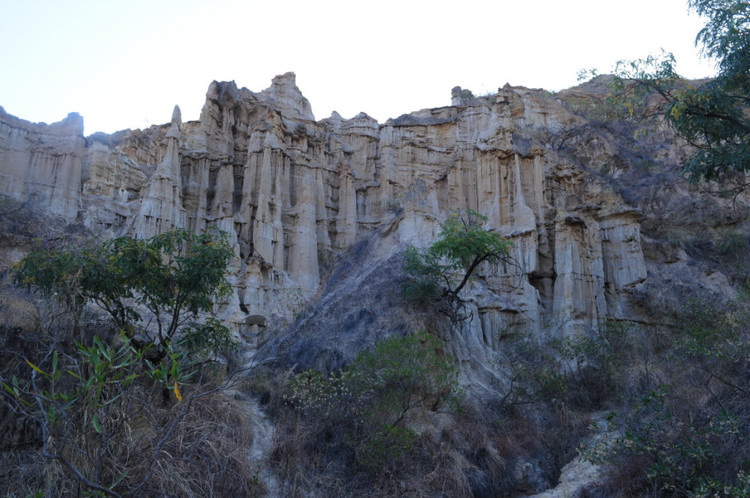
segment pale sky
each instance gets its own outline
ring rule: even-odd
[[[181,106],[183,121],[198,119],[210,81],[234,80],[238,85],[257,92],[269,87],[274,75],[295,71],[298,86],[311,103],[316,119],[327,118],[334,109],[347,119],[362,111],[381,121],[424,108],[449,105],[451,88],[458,85],[482,95],[506,84],[558,91],[575,85],[579,69],[598,68],[600,73],[611,71],[617,60],[642,58],[663,50],[675,53],[680,74],[694,79],[715,74],[713,64],[701,59],[693,40],[704,23],[696,14],[688,14],[686,0],[378,0],[300,1],[205,0],[0,0],[0,104],[9,113],[30,121],[55,122],[73,111],[84,116],[85,133],[143,127],[169,122],[174,104]]]

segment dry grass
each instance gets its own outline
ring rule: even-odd
[[[114,489],[123,496],[151,496],[210,497],[263,496],[266,490],[257,480],[257,469],[252,466],[247,454],[253,439],[252,424],[241,406],[218,391],[195,398],[190,409],[168,435],[175,418],[184,413],[185,407],[179,405],[147,409],[126,421],[124,429],[113,444],[107,444],[106,460],[99,470],[101,482],[113,482],[119,475],[127,476]],[[26,496],[39,493],[43,496],[67,496],[77,494],[81,485],[58,461],[43,458],[35,447],[26,447],[0,453],[2,468],[0,492],[3,496]],[[100,448],[97,433],[78,431],[72,445],[84,451],[65,453],[69,461],[79,469],[88,469],[91,464],[90,458]],[[157,443],[166,437],[168,442],[159,448]],[[113,421],[102,421],[103,425]]]
[[[183,401],[178,403],[174,395],[144,378],[124,387],[123,395],[97,411],[103,431],[100,435],[92,429],[89,408],[79,404],[50,434],[46,446],[49,451],[60,455],[91,481],[108,485],[117,482],[113,490],[124,496],[262,496],[265,491],[257,476],[258,470],[250,461],[249,452],[253,439],[253,420],[240,403],[226,396],[218,386],[221,380],[214,371],[213,380],[181,386]],[[57,460],[42,456],[42,434],[38,424],[13,412],[12,399],[0,394],[1,435],[0,445],[0,496],[74,496],[85,490],[75,476]],[[19,335],[4,328],[0,345],[1,377],[5,382],[15,375],[20,379],[29,378],[30,369],[23,359],[27,358],[44,369],[50,368],[43,357],[57,334],[27,333]],[[56,387],[62,392],[73,392],[75,379],[71,376],[63,376]],[[65,349],[70,346],[65,341],[56,343],[61,350],[61,360],[66,362]]]

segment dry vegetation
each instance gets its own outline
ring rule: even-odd
[[[242,403],[223,394],[233,380],[219,362],[185,362],[169,377],[154,375],[155,367],[117,331],[111,320],[88,307],[79,315],[62,301],[46,299],[12,284],[12,274],[5,272],[0,287],[0,380],[3,386],[0,402],[0,495],[8,497],[35,496],[263,496],[266,488],[259,482],[257,464],[253,464],[248,455],[253,439],[254,421]],[[33,245],[32,236],[71,243],[86,233],[79,227],[62,231],[29,207],[5,199],[0,223],[10,230],[1,238],[5,267]]]
[[[82,474],[88,481],[111,489],[110,496],[262,496],[264,487],[257,480],[257,468],[252,467],[247,454],[253,439],[253,423],[242,405],[223,394],[225,383],[223,370],[205,368],[181,387],[181,401],[158,383],[144,376],[114,389],[111,379],[104,387],[102,396],[107,405],[94,410],[89,404],[74,404],[54,425],[27,406],[20,405],[6,392],[3,401],[0,446],[0,495],[7,496],[79,496],[88,489],[72,469]],[[60,352],[59,361],[67,370],[79,368],[76,348],[61,335],[58,328],[28,331],[3,329],[3,341],[0,345],[1,376],[4,384],[13,385],[12,378],[29,379],[33,372],[26,359],[45,372],[50,370],[52,344]],[[56,392],[80,392],[73,377],[65,376],[56,382]],[[36,385],[45,392],[54,392],[43,378]],[[98,431],[92,426],[91,415],[98,414]],[[111,332],[107,337],[115,345],[121,340]],[[141,367],[133,364],[134,372]]]

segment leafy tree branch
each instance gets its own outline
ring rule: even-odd
[[[750,4],[743,0],[691,0],[687,3],[691,9],[708,20],[696,39],[696,44],[701,45],[704,56],[715,60],[719,71],[716,77],[708,81],[695,83],[684,80],[676,71],[674,57],[670,54],[633,61],[620,61],[616,69],[616,77],[612,84],[612,102],[624,103],[632,119],[635,110],[652,108],[649,96],[658,95],[661,101],[657,108],[661,109],[664,120],[681,137],[697,149],[694,155],[683,167],[683,172],[693,181],[732,181],[740,190],[747,187],[743,174],[750,169],[750,114],[747,109],[750,98]],[[646,118],[651,117],[643,112],[639,117]]]
[[[185,332],[194,351],[226,346],[231,342],[229,330],[215,319],[199,324],[199,313],[210,311],[215,301],[232,291],[226,277],[228,260],[233,254],[225,234],[218,232],[199,234],[177,229],[143,240],[121,237],[76,248],[38,247],[19,263],[16,269],[16,281],[21,285],[36,288],[45,298],[53,298],[67,305],[77,319],[87,303],[93,303],[109,314],[119,328],[141,349],[150,349],[150,359],[159,360],[165,356],[167,346],[181,331]]]
[[[459,295],[481,264],[486,263],[492,266],[511,262],[509,251],[512,243],[501,235],[483,228],[487,218],[472,210],[452,213],[444,223],[437,240],[425,252],[409,246],[405,254],[405,270],[410,278],[404,283],[403,290],[406,297],[420,302],[437,301],[448,301],[452,312],[462,302]]]

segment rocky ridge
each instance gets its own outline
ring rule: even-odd
[[[308,102],[297,87],[293,72],[275,77],[270,88],[256,93],[229,82],[210,84],[199,121],[183,122],[177,107],[168,125],[83,137],[82,117],[74,114],[53,125],[31,124],[0,111],[0,193],[26,201],[105,235],[150,236],[175,226],[200,231],[213,225],[229,233],[235,248],[232,279],[235,295],[219,306],[222,316],[263,343],[274,334],[258,334],[259,325],[248,325],[248,317],[261,316],[278,332],[342,289],[328,277],[338,273],[330,270],[359,244],[368,244],[367,254],[358,256],[355,279],[377,271],[409,244],[425,247],[435,238],[445,217],[452,211],[472,209],[488,217],[488,227],[513,241],[513,264],[494,272],[483,267],[480,279],[466,291],[472,318],[461,325],[454,346],[459,358],[475,363],[499,348],[500,332],[518,326],[567,334],[590,329],[607,320],[655,321],[646,306],[655,294],[666,293],[681,279],[723,293],[727,286],[720,276],[709,278],[691,266],[685,253],[665,257],[658,243],[643,240],[639,210],[625,200],[597,170],[621,168],[617,146],[602,133],[576,138],[587,153],[584,164],[559,145],[567,130],[580,128],[586,121],[565,107],[563,97],[543,91],[505,85],[495,95],[477,98],[456,87],[452,106],[419,111],[380,123],[363,113],[347,120],[336,114],[316,122]],[[350,357],[355,348],[336,335],[332,349],[339,358]],[[374,318],[386,334],[394,325]],[[307,315],[308,327],[321,325]],[[405,319],[403,328],[416,326]]]

